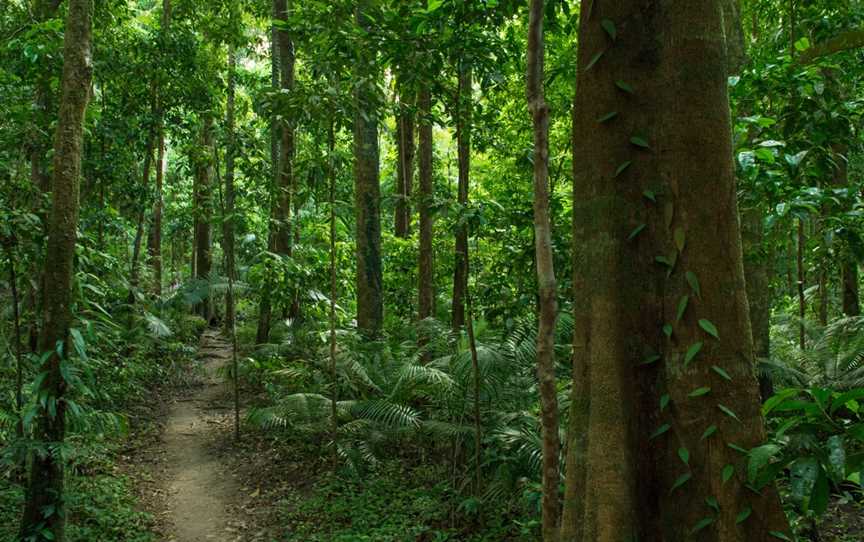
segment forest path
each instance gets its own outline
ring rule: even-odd
[[[163,435],[165,460],[169,466],[163,489],[167,497],[170,523],[174,526],[170,542],[232,542],[239,539],[240,534],[233,528],[229,508],[232,497],[237,491],[236,483],[210,445],[219,424],[233,414],[226,388],[217,372],[231,360],[231,348],[229,342],[220,336],[217,330],[206,330],[202,336],[198,354],[203,372],[203,387],[195,388],[191,394],[176,400],[170,408]]]

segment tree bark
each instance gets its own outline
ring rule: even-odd
[[[403,93],[399,96],[398,111],[396,117],[397,169],[396,198],[394,228],[396,237],[408,238],[410,234],[411,220],[411,206],[410,201],[413,185],[414,162],[415,146],[414,142],[415,138],[414,114],[411,110],[412,104],[406,102],[407,93]]]
[[[271,114],[270,123],[270,155],[271,173],[270,202],[270,218],[268,228],[268,248],[269,252],[275,252],[275,238],[277,215],[277,189],[281,176],[279,166],[280,147],[279,122],[275,111]],[[265,282],[259,305],[259,315],[256,333],[256,344],[264,344],[269,340],[272,312],[271,292],[273,285],[273,270],[268,262],[265,274]],[[270,47],[271,59],[271,89],[275,92],[279,87],[280,82],[279,39],[279,32],[275,25],[271,27],[271,43]],[[281,17],[280,9],[284,4],[282,0],[273,0],[272,15],[274,20]]]
[[[42,366],[46,374],[36,394],[47,399],[40,410],[34,437],[50,450],[62,445],[65,438],[66,383],[60,365],[68,362],[69,330],[73,317],[71,311],[74,256],[75,252],[81,160],[84,137],[84,117],[89,98],[92,75],[91,36],[91,0],[69,0],[63,51],[64,64],[61,85],[61,98],[54,147],[52,190],[52,206],[49,219],[43,298],[43,325],[39,338],[39,351],[48,355]],[[20,531],[21,538],[30,537],[38,542],[46,541],[63,542],[65,538],[64,487],[64,468],[62,459],[52,452],[38,452],[33,456]],[[63,359],[56,353],[62,344]]]
[[[771,309],[770,294],[770,252],[766,251],[762,211],[755,205],[741,211],[741,230],[743,253],[743,264],[755,357],[757,361],[770,358],[770,313]],[[773,394],[773,385],[769,376],[759,374],[760,395],[763,401]]]
[[[355,77],[359,82],[355,88],[354,149],[355,216],[356,220],[356,257],[357,327],[369,338],[377,337],[383,324],[380,198],[378,127],[378,106],[380,99],[372,67],[375,62],[375,53],[362,47],[358,52]],[[369,4],[368,0],[361,0],[358,4],[355,15],[358,27],[368,30],[372,21],[366,13]]]
[[[581,514],[568,513],[568,520],[582,523],[567,528],[579,542],[617,542],[624,540],[684,542],[700,524],[699,538],[708,542],[769,542],[772,531],[790,533],[776,491],[770,485],[757,494],[746,488],[746,459],[729,445],[748,449],[762,442],[765,436],[754,370],[753,346],[744,285],[728,104],[726,46],[720,5],[717,0],[652,2],[645,0],[624,0],[614,3],[584,2],[581,13],[574,137],[574,231],[583,244],[574,264],[574,287],[582,290],[575,304],[575,373],[585,379],[574,383],[583,397],[577,402],[576,429],[570,436],[587,440],[577,455],[584,473],[572,478]],[[725,484],[720,473],[734,468]],[[750,510],[749,518],[739,523],[736,519]]]
[[[432,102],[429,88],[425,84],[418,94],[418,162],[419,186],[417,202],[419,214],[418,284],[418,317],[421,321],[433,316],[435,311],[433,238],[434,222],[432,207],[434,200],[433,167],[433,129],[431,116]],[[425,344],[428,338],[420,336],[421,347]]]
[[[806,242],[804,223],[802,218],[798,218],[797,223],[797,246],[796,261],[797,279],[796,283],[797,287],[798,302],[799,334],[799,346],[801,350],[806,350],[806,329],[805,325],[806,315],[805,284],[806,279],[804,263],[804,254]]]
[[[228,51],[228,78],[226,104],[226,149],[225,190],[225,207],[223,221],[223,250],[225,254],[226,274],[232,283],[236,281],[235,256],[235,222],[234,218],[235,210],[235,155],[236,151],[235,130],[236,56],[236,48],[232,43]],[[233,287],[226,290],[225,303],[225,329],[233,335],[235,327],[235,308]]]
[[[201,120],[200,147],[194,150],[195,154],[193,161],[195,170],[193,192],[194,201],[195,257],[195,278],[201,281],[208,281],[212,266],[211,242],[212,202],[211,185],[212,151],[212,117],[206,116]],[[196,312],[210,324],[213,314],[209,292],[206,297],[197,305]]]
[[[458,175],[458,191],[457,200],[463,214],[469,202],[471,136],[472,122],[472,75],[471,68],[465,64],[465,60],[460,60],[459,69],[455,125],[456,123]],[[465,299],[468,275],[467,268],[468,250],[468,226],[461,218],[456,228],[454,259],[454,271],[451,326],[454,332],[458,333],[465,323]]]
[[[161,88],[157,81],[155,87],[154,114],[156,118],[156,141],[157,153],[155,183],[155,199],[152,211],[152,217],[148,239],[148,252],[152,274],[152,291],[155,296],[161,296],[163,275],[162,270],[162,217],[164,204],[163,199],[163,183],[165,164],[164,104],[164,100],[160,94]],[[160,36],[160,47],[164,49],[170,18],[170,0],[163,0]]]
[[[537,361],[537,374],[541,408],[541,423],[543,444],[542,481],[543,490],[542,507],[542,532],[544,542],[557,542],[559,535],[560,512],[559,477],[559,450],[557,387],[555,369],[555,331],[557,316],[557,285],[554,269],[549,207],[548,163],[549,159],[549,108],[545,100],[544,87],[544,30],[543,26],[544,0],[531,0],[527,45],[527,71],[526,84],[528,108],[533,120],[534,157],[533,164],[534,222],[535,256],[538,287],[538,329],[536,353]]]
[[[276,213],[274,225],[275,252],[281,256],[291,257],[293,245],[292,230],[292,216],[294,193],[293,159],[295,150],[294,131],[290,120],[281,122],[280,131],[279,160],[278,164],[279,172],[276,189]],[[280,87],[284,93],[289,93],[293,90],[295,77],[294,72],[295,60],[294,45],[290,35],[285,29],[279,28],[276,33],[280,71]],[[276,19],[286,22],[291,0],[275,0]]]

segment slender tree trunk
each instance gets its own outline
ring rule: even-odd
[[[847,316],[857,316],[861,315],[859,293],[858,264],[851,250],[847,247],[841,259],[840,270],[842,306],[842,313]],[[839,188],[849,188],[848,167],[848,159],[849,147],[844,143],[837,143],[832,146],[834,165],[834,175],[833,184]],[[834,80],[833,75],[829,79],[833,84],[837,84]]]
[[[163,200],[163,184],[165,164],[164,102],[161,92],[161,88],[157,81],[155,87],[154,114],[156,118],[156,141],[157,153],[155,183],[155,199],[152,211],[152,218],[148,240],[148,252],[152,274],[152,291],[155,296],[161,296],[163,275],[162,270],[162,217],[164,205]],[[165,39],[167,35],[171,11],[170,0],[163,0],[160,36],[160,46],[163,50],[166,46]]]
[[[283,121],[280,126],[280,138],[278,167],[279,174],[276,189],[276,219],[274,232],[276,253],[282,256],[291,257],[293,245],[292,228],[292,216],[294,193],[293,159],[294,155],[294,131],[290,121]],[[295,58],[293,42],[289,33],[280,27],[276,32],[280,70],[280,88],[285,92],[293,91]],[[276,0],[274,6],[279,20],[286,21],[290,7],[290,0]]]
[[[533,165],[534,221],[535,255],[538,286],[538,329],[536,353],[538,386],[540,395],[543,448],[543,464],[541,477],[543,486],[542,521],[543,542],[557,542],[559,534],[560,513],[559,478],[559,457],[560,445],[558,429],[558,412],[554,341],[557,316],[557,285],[554,270],[549,208],[549,139],[549,111],[544,92],[544,30],[543,26],[544,0],[531,0],[527,45],[527,66],[526,89],[528,107],[533,119],[534,156]]]
[[[139,282],[141,251],[143,242],[145,226],[145,214],[142,206],[136,221],[136,233],[133,242],[131,263],[130,264],[130,289],[128,293],[127,302],[130,304],[134,304],[136,300],[136,294],[138,290]],[[149,170],[149,160],[145,158],[145,171]]]
[[[414,167],[414,155],[415,151],[414,138],[415,127],[414,122],[414,115],[411,109],[413,104],[406,102],[407,93],[400,93],[399,98],[398,111],[396,116],[397,170],[396,196],[394,229],[397,237],[408,238],[410,234],[411,220],[411,206],[410,201],[412,190]]]
[[[212,266],[211,241],[211,222],[213,201],[211,187],[212,151],[212,119],[208,116],[201,120],[200,148],[195,150],[194,164],[195,170],[193,192],[194,197],[195,257],[196,262],[195,271],[195,278],[201,281],[208,281]],[[213,314],[209,292],[206,297],[197,305],[197,313],[210,323]]]
[[[65,438],[65,380],[60,366],[69,361],[57,355],[58,345],[64,345],[62,352],[69,353],[68,338],[72,317],[71,311],[73,270],[78,218],[78,198],[84,131],[84,117],[88,101],[92,77],[91,52],[91,0],[69,0],[63,51],[64,65],[61,83],[61,97],[53,158],[52,205],[48,226],[48,249],[46,253],[43,299],[44,322],[39,339],[39,351],[48,354],[42,366],[46,374],[36,394],[47,399],[38,416],[35,438],[50,450],[62,445]],[[46,541],[63,542],[65,538],[64,469],[62,459],[54,453],[40,452],[33,456],[19,536],[40,542]]]
[[[270,217],[268,228],[268,250],[275,253],[275,234],[277,230],[277,215],[278,187],[281,176],[279,167],[280,145],[280,135],[279,122],[275,110],[270,117],[270,162],[271,166]],[[262,292],[259,307],[259,315],[256,336],[256,344],[268,343],[270,331],[272,313],[271,292],[273,285],[273,269],[268,262],[266,271],[264,288]],[[279,38],[279,31],[274,25],[271,29],[271,87],[274,92],[279,88],[280,81]],[[280,9],[284,4],[283,0],[273,0],[272,13],[273,20],[282,17]]]
[[[355,89],[354,150],[355,211],[356,215],[356,256],[357,326],[367,337],[377,337],[383,324],[380,200],[378,128],[378,107],[380,96],[370,66],[374,64],[374,53],[361,48],[358,54],[355,78],[364,82]],[[371,20],[366,11],[369,4],[368,0],[360,0],[356,9],[356,22],[359,27],[368,30]]]
[[[234,185],[235,175],[235,155],[236,151],[235,122],[236,49],[234,45],[230,45],[228,53],[228,77],[226,115],[226,142],[225,197],[225,215],[223,219],[223,250],[225,254],[226,274],[231,282],[236,281],[235,256],[235,189]],[[232,334],[235,326],[235,306],[233,288],[230,288],[225,297],[225,329]]]
[[[428,87],[424,85],[418,94],[418,160],[419,186],[417,202],[419,213],[418,283],[418,318],[422,321],[435,315],[433,238],[434,217],[431,211],[434,200],[433,167],[433,129],[431,117],[431,96]],[[422,349],[428,342],[428,337],[421,335],[418,340]],[[424,352],[424,359],[429,359],[429,355]]]
[[[472,117],[471,112],[472,106],[472,69],[461,60],[459,68],[459,79],[457,95],[456,114],[457,150],[458,160],[458,203],[463,212],[468,204],[470,180],[470,162]],[[465,292],[467,288],[467,269],[466,264],[469,250],[468,241],[467,224],[461,221],[456,230],[454,260],[454,272],[451,325],[454,332],[459,332],[465,323]]]
[[[746,459],[729,445],[750,449],[764,439],[743,273],[728,106],[726,47],[720,5],[717,0],[675,1],[648,4],[642,0],[623,0],[614,3],[584,2],[581,17],[574,137],[574,231],[583,245],[575,260],[575,355],[580,357],[573,372],[582,377],[575,435],[588,439],[578,457],[584,472],[572,478],[581,513],[567,516],[582,525],[567,528],[577,535],[562,542],[687,541],[698,526],[698,538],[707,542],[769,542],[772,531],[790,534],[776,491],[771,485],[756,493],[747,489]],[[657,204],[645,197],[645,190],[655,191]]]
[[[13,347],[15,355],[15,396],[16,414],[18,417],[18,422],[16,425],[16,433],[19,438],[23,438],[24,434],[23,421],[23,353],[19,307],[19,298],[17,286],[17,274],[15,270],[15,263],[12,245],[12,241],[5,247],[8,262],[9,282],[12,300],[12,310],[14,334],[13,341],[14,339]]]
[[[806,313],[805,286],[806,276],[805,278],[804,255],[806,244],[805,230],[803,219],[798,218],[797,223],[797,252],[796,256],[797,278],[796,282],[798,298],[799,336],[799,346],[801,350],[806,349],[806,329],[805,325]]]
[[[771,308],[770,295],[770,249],[766,249],[762,210],[754,206],[741,211],[741,223],[744,273],[755,355],[757,361],[770,358],[770,312]],[[759,374],[760,395],[763,401],[773,394],[773,385],[769,376]]]
[[[337,294],[336,247],[336,225],[335,192],[336,175],[333,161],[334,157],[335,145],[334,123],[331,118],[328,128],[327,164],[329,217],[329,257],[330,291],[329,314],[329,356],[331,384],[332,388],[331,395],[331,423],[332,457],[334,470],[338,464],[338,414],[337,410],[338,394],[338,384],[336,358],[337,343],[336,338],[336,300]]]

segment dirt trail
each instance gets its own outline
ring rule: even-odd
[[[215,331],[209,330],[203,334],[198,355],[204,371],[204,386],[193,390],[191,394],[175,401],[169,411],[164,433],[164,459],[168,467],[164,490],[167,495],[168,517],[173,527],[171,542],[232,542],[239,539],[239,534],[233,526],[228,508],[238,488],[234,479],[226,470],[210,446],[216,426],[231,413],[231,405],[221,378],[216,374],[220,367],[230,363],[231,355],[230,344]]]

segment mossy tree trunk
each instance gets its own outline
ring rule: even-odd
[[[458,87],[455,108],[455,118],[457,145],[458,176],[457,201],[463,213],[467,211],[470,183],[470,163],[472,119],[472,70],[463,57],[459,62],[458,71]],[[454,332],[459,332],[465,323],[465,302],[468,278],[468,224],[461,220],[456,229],[454,255],[454,269],[451,326]]]
[[[73,316],[71,311],[75,253],[79,206],[79,189],[82,151],[84,140],[84,116],[89,99],[92,76],[91,39],[91,0],[69,0],[63,51],[64,65],[61,83],[61,96],[54,147],[52,189],[52,204],[48,225],[48,237],[43,288],[43,324],[39,338],[39,351],[48,355],[43,364],[44,377],[36,394],[45,399],[38,417],[34,436],[42,445],[32,459],[20,534],[29,540],[62,542],[65,538],[64,479],[63,461],[57,452],[65,440],[66,385],[61,365],[69,363],[69,331]]]
[[[374,72],[376,52],[362,46],[358,49],[355,78],[356,82],[354,95],[355,105],[354,132],[354,172],[356,239],[356,282],[357,326],[367,337],[376,337],[382,328],[383,319],[380,194],[378,127],[378,111],[380,99]],[[361,0],[357,6],[355,15],[357,26],[368,30],[371,20],[367,12],[371,3],[367,0]]]

